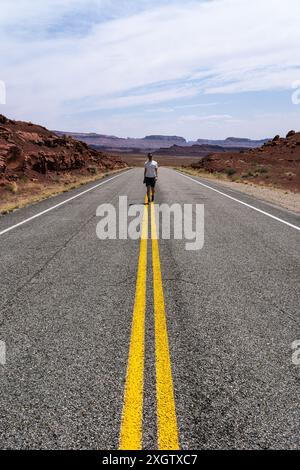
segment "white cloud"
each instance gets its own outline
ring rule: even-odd
[[[227,114],[216,114],[212,115],[184,115],[179,118],[183,122],[191,122],[189,121],[199,122],[199,123],[203,121],[207,123],[210,122],[220,121],[224,122],[226,120],[232,119],[232,116]]]
[[[7,111],[19,118],[28,118],[46,123],[55,121],[59,126],[68,127],[73,118],[70,114],[98,109],[114,109],[155,104],[172,101],[171,107],[179,109],[174,100],[203,93],[232,93],[255,90],[269,90],[288,89],[300,76],[300,55],[299,51],[300,37],[299,19],[300,5],[298,0],[224,0],[175,2],[164,2],[163,6],[150,8],[151,2],[144,0],[143,4],[147,9],[135,14],[132,2],[95,0],[91,1],[75,0],[21,0],[11,1],[1,0],[1,24],[5,33],[0,33],[1,79],[6,81],[8,92]],[[86,11],[90,8],[111,12],[117,19],[92,25],[85,36],[66,36],[42,34],[39,29],[38,41],[34,34],[37,23],[44,25],[45,32],[48,25],[54,25],[70,12]],[[19,35],[25,23],[28,33],[32,28],[32,37]],[[122,11],[122,16],[118,18],[118,11]]]
[[[127,108],[130,107],[142,105],[155,104],[180,98],[184,98],[196,96],[198,92],[198,88],[191,86],[182,86],[154,92],[117,97],[111,97],[93,98],[92,101],[85,104],[80,105],[80,111],[83,112],[90,111]]]
[[[186,109],[204,107],[216,106],[218,104],[214,102],[211,103],[200,103],[190,104],[174,106],[175,109]]]
[[[169,115],[151,115],[143,113],[132,114],[124,118],[124,114],[118,114],[96,121],[92,119],[85,121],[83,128],[79,127],[74,123],[73,130],[92,131],[99,131],[100,128],[103,133],[118,135],[122,137],[133,136],[142,137],[146,135],[163,133],[169,135],[181,135],[190,140],[194,140],[200,137],[213,139],[216,138],[224,139],[229,136],[244,137],[250,137],[258,139],[272,137],[277,134],[284,136],[290,129],[300,130],[299,127],[295,129],[295,123],[299,122],[299,112],[295,111],[289,114],[281,112],[273,113],[257,113],[238,119],[225,118],[211,119],[208,115],[207,120],[203,115],[203,119],[184,120],[180,117],[175,116],[170,119]]]
[[[171,107],[164,107],[158,108],[146,109],[146,112],[153,113],[172,113],[176,111],[176,110],[180,110],[207,107],[215,106],[218,104],[216,103],[197,103],[193,104],[179,105]]]

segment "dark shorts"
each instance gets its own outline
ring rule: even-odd
[[[146,176],[145,181],[146,186],[152,186],[150,187],[154,188],[156,183],[156,179],[155,177],[153,178],[147,177]]]

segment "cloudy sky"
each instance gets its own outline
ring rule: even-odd
[[[201,138],[223,138],[229,136],[260,138],[283,134],[293,128],[300,130],[300,106],[292,103],[293,86],[300,88],[300,0],[142,0],[0,0],[0,81],[5,82],[7,94],[6,104],[0,104],[0,112],[12,118],[27,120],[43,124],[52,129],[90,132],[139,137],[149,134],[178,134],[190,139]]]

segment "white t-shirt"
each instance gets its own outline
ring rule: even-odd
[[[158,167],[158,165],[156,161],[152,160],[153,161],[147,161],[144,166],[145,166],[146,171],[146,175],[145,176],[149,178],[153,178],[156,177],[156,171],[155,171]]]

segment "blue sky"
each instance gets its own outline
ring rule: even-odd
[[[53,129],[111,134],[138,137],[153,133],[181,135],[189,139],[202,138],[223,138],[229,136],[261,138],[285,133],[292,128],[299,130],[300,105],[292,104],[293,84],[300,81],[300,29],[298,24],[300,5],[298,0],[192,0],[42,0],[0,0],[0,80],[5,82],[7,90],[6,105],[0,104],[0,112],[14,118],[34,121]]]

